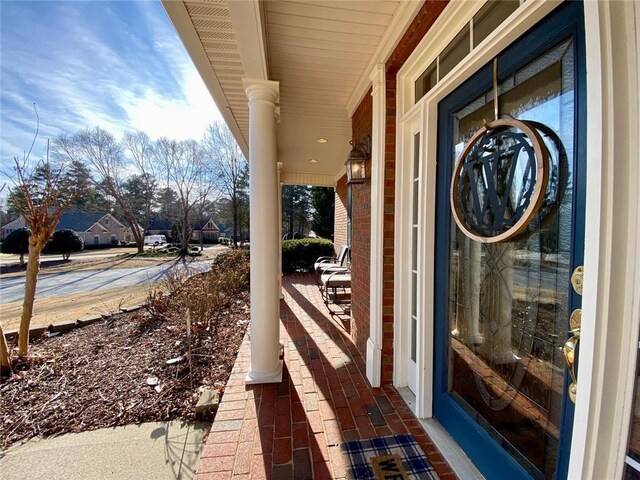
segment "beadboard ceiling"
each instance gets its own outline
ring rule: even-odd
[[[282,162],[283,177],[291,183],[330,184],[344,169],[343,165],[350,148],[351,122],[348,113],[348,102],[359,101],[367,89],[369,72],[375,62],[390,49],[390,42],[397,42],[400,18],[407,15],[407,10],[416,8],[416,1],[376,0],[192,0],[162,0],[165,8],[226,121],[244,152],[248,155],[249,118],[247,100],[241,83],[242,78],[263,75],[269,80],[280,81],[280,122],[278,128],[278,160]],[[328,141],[323,144],[316,142],[320,137]]]

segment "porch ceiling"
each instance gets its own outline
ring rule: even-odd
[[[211,93],[224,119],[231,129],[243,152],[248,155],[249,118],[247,100],[240,80],[245,77],[280,81],[280,123],[278,131],[278,156],[283,165],[283,178],[286,183],[302,183],[332,185],[336,176],[343,171],[343,165],[350,148],[351,126],[349,114],[369,88],[368,75],[374,63],[384,61],[399,39],[399,33],[422,1],[379,0],[286,0],[187,0],[183,1],[163,0],[164,5],[182,40]],[[328,143],[318,144],[318,138],[325,138]]]

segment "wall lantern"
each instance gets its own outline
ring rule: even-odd
[[[365,162],[370,158],[371,140],[369,136],[367,136],[360,142],[351,141],[352,149],[345,163],[347,178],[347,184],[365,183],[366,178]]]

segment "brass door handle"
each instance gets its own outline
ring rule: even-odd
[[[572,382],[568,388],[568,394],[570,399],[575,403],[577,388],[577,377],[575,369],[576,352],[580,338],[581,320],[581,309],[575,309],[570,316],[570,327],[572,336],[564,343],[563,352],[568,369]]]
[[[576,333],[574,329],[574,335],[566,341],[563,348],[563,352],[567,366],[572,382],[568,388],[568,394],[571,401],[575,403],[577,388],[577,378],[575,370],[575,363],[577,352],[576,352],[580,338],[579,329]]]
[[[578,344],[580,339],[581,321],[581,309],[578,308],[571,313],[569,321],[571,337],[564,343],[563,352],[570,376],[572,381],[568,388],[568,395],[571,401],[575,403],[577,391],[577,377],[575,369],[575,364],[577,353]],[[574,271],[571,277],[571,283],[575,292],[581,296],[583,292],[583,288],[584,266],[578,266]]]

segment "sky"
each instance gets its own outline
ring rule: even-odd
[[[45,156],[47,139],[52,139],[61,133],[72,134],[83,128],[102,127],[119,138],[124,131],[137,129],[147,132],[152,139],[164,136],[178,140],[201,137],[207,125],[220,120],[221,116],[159,1],[149,0],[125,1],[56,1],[0,0],[0,172],[6,172],[16,156],[22,157],[31,145],[36,128],[35,103],[40,119],[40,129],[32,157],[35,161]]]

